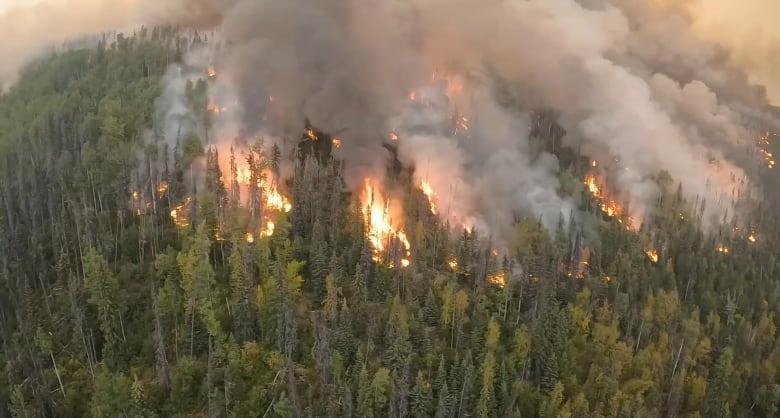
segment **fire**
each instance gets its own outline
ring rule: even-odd
[[[272,236],[275,230],[275,223],[272,221],[268,221],[267,220],[265,229],[261,232],[261,236],[265,237],[269,237]]]
[[[592,175],[587,175],[585,179],[584,183],[588,188],[588,190],[593,197],[597,199],[601,197],[601,191],[598,185],[594,176]]]
[[[314,141],[317,141],[318,139],[317,135],[315,133],[312,128],[308,128],[305,133],[307,137]]]
[[[391,132],[388,137],[392,141],[396,141],[398,140],[398,136],[395,132]]]
[[[409,98],[411,101],[415,101],[416,99],[416,92],[415,90],[411,90],[409,94]]]
[[[292,205],[287,198],[280,193],[275,185],[268,185],[262,180],[259,185],[263,192],[264,202],[267,208],[269,208],[287,213],[291,211]]]
[[[228,110],[229,109],[225,106],[220,106],[215,103],[211,100],[207,105],[207,110],[208,112],[216,115],[227,112]]]
[[[431,212],[435,215],[437,212],[437,207],[434,199],[435,195],[431,186],[427,181],[421,179],[421,185],[420,183],[421,191],[424,193],[428,200]]]
[[[332,145],[336,148],[340,148],[341,146],[341,140],[337,138],[332,138]]]
[[[247,243],[253,243],[254,241],[254,235],[250,232],[249,232],[245,234],[245,239]]]
[[[650,249],[645,251],[645,253],[650,261],[654,263],[658,263],[659,257],[657,251],[654,249]]]
[[[502,288],[505,286],[505,279],[506,281],[505,272],[503,271],[497,271],[491,273],[487,275],[487,281],[490,283]]]
[[[185,227],[189,226],[189,222],[186,216],[186,211],[188,207],[192,200],[189,196],[183,203],[175,207],[171,210],[170,215],[175,225],[179,227]]]
[[[461,117],[458,121],[457,124],[458,128],[462,129],[464,131],[468,131],[469,129],[469,119],[465,117]]]
[[[772,169],[775,165],[775,162],[773,154],[765,149],[764,146],[770,145],[769,136],[770,138],[770,133],[766,131],[760,138],[758,142],[759,146],[759,150],[768,168]]]
[[[134,200],[138,200],[140,196],[138,191],[133,191],[132,193],[132,197]]]
[[[209,66],[207,70],[207,74],[209,78],[215,78],[217,74],[215,68],[211,66]]]
[[[729,249],[729,248],[723,245],[719,245],[721,246],[718,246],[717,250],[719,253],[728,254],[730,250]]]
[[[281,194],[275,181],[267,179],[272,179],[273,175],[270,170],[265,170],[261,179],[257,181],[257,187],[261,189],[264,206],[271,209],[286,212],[290,212],[292,206],[288,198]],[[252,176],[250,169],[247,167],[242,167],[237,169],[235,181],[239,184],[246,186],[250,185]]]
[[[458,262],[457,258],[453,257],[450,259],[449,259],[447,263],[451,270],[455,271],[458,267]]]
[[[623,218],[624,212],[620,204],[605,194],[598,184],[595,176],[591,174],[587,174],[583,182],[588,191],[597,202],[601,211],[610,218],[618,218],[618,222],[625,225],[626,229],[631,229],[632,225],[631,218],[626,216],[625,222]],[[595,160],[592,165],[595,167]]]
[[[388,244],[394,240],[400,243],[402,252],[401,266],[405,267],[409,265],[410,245],[406,234],[403,230],[395,228],[389,216],[389,208],[388,202],[384,201],[380,193],[376,193],[373,185],[370,179],[366,179],[362,198],[363,206],[363,214],[366,219],[367,233],[367,237],[373,248],[374,252],[373,260],[380,262],[383,258],[383,254],[387,249]]]
[[[758,240],[757,239],[755,235],[756,234],[750,234],[747,239],[752,243],[754,243]]]
[[[164,195],[168,189],[168,183],[163,181],[158,185],[156,190],[160,196]]]

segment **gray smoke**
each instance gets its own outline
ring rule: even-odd
[[[198,22],[217,23],[224,47],[214,56],[222,78],[229,81],[239,98],[242,132],[265,132],[274,137],[295,139],[305,120],[343,140],[338,155],[347,161],[347,179],[356,187],[365,176],[381,177],[387,155],[381,145],[390,130],[398,129],[401,161],[416,167],[418,180],[430,183],[441,212],[456,222],[484,225],[489,231],[506,231],[517,214],[536,216],[549,228],[570,217],[572,204],[558,195],[557,162],[552,155],[533,156],[528,147],[528,115],[498,104],[490,87],[496,79],[523,92],[523,108],[548,108],[558,111],[569,134],[565,140],[585,150],[601,150],[608,155],[590,155],[597,160],[617,160],[621,168],[610,174],[617,199],[628,203],[634,218],[641,222],[660,192],[654,177],[662,170],[668,171],[690,199],[706,199],[712,216],[733,209],[738,188],[755,170],[753,157],[758,125],[779,126],[762,89],[749,84],[746,75],[730,64],[724,49],[695,37],[683,5],[658,7],[646,0],[530,0],[526,1],[418,0],[393,4],[378,0],[293,0],[282,2],[269,1],[201,1],[197,10],[208,10]],[[432,74],[440,72],[457,77],[476,75],[482,82],[462,82],[464,91],[443,105],[430,98],[427,107],[409,106],[408,92],[429,85]],[[443,128],[456,110],[472,120],[468,135],[457,135]]]
[[[24,24],[14,24],[11,39],[30,40],[20,47],[1,44],[12,67],[42,42],[138,22],[183,24],[194,27],[218,29],[222,48],[209,52],[208,63],[192,54],[190,64],[215,65],[220,73],[211,87],[233,106],[211,134],[219,141],[260,134],[274,138],[297,139],[305,120],[343,140],[337,155],[347,162],[347,179],[356,187],[366,176],[381,177],[387,154],[382,144],[391,130],[398,129],[400,158],[417,169],[417,180],[431,183],[443,214],[501,235],[519,213],[540,218],[549,228],[570,215],[572,204],[558,195],[557,163],[552,155],[533,156],[528,147],[529,109],[555,109],[568,133],[566,141],[600,162],[618,160],[619,169],[609,173],[617,200],[629,203],[632,214],[639,221],[649,214],[660,191],[655,178],[662,169],[682,184],[685,197],[706,199],[711,216],[734,209],[738,187],[756,177],[756,139],[761,129],[780,129],[777,110],[768,104],[766,89],[751,84],[746,73],[734,65],[728,50],[702,39],[693,31],[697,1],[609,0],[409,0],[401,3],[378,0],[177,0],[171,1],[125,0],[110,9],[93,0],[82,0],[84,13],[68,18],[80,26],[26,37]],[[195,75],[170,70],[159,106],[169,127],[180,126],[187,117],[180,84]],[[449,100],[423,109],[409,103],[408,93],[429,87],[432,73],[446,74],[448,79],[462,79],[457,92],[448,91]],[[30,28],[54,27],[55,15],[42,6],[34,6],[5,19],[22,22],[12,16],[32,16]],[[495,100],[493,87],[498,82],[521,94],[511,103]],[[444,129],[453,114],[470,118],[468,133]],[[165,130],[166,142],[174,136],[173,130]],[[64,4],[53,0],[41,4]]]

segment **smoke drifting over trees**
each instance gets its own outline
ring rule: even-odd
[[[733,213],[739,197],[758,185],[754,173],[757,132],[778,127],[775,111],[768,103],[764,89],[750,84],[747,75],[732,63],[725,48],[702,39],[694,29],[699,3],[626,0],[547,0],[480,2],[469,0],[418,0],[390,3],[378,0],[198,1],[165,3],[135,0],[104,10],[94,1],[85,3],[94,21],[79,24],[80,29],[102,29],[133,22],[168,23],[216,29],[221,46],[199,64],[216,66],[220,72],[215,87],[234,97],[237,120],[217,128],[216,137],[260,134],[280,138],[302,131],[304,120],[344,141],[336,155],[346,161],[346,180],[355,188],[367,174],[379,178],[388,155],[382,145],[390,131],[403,128],[392,124],[408,122],[409,91],[439,89],[456,77],[460,86],[437,107],[432,103],[421,105],[445,119],[457,113],[472,122],[467,134],[421,126],[402,132],[399,145],[403,162],[417,167],[417,175],[430,184],[453,220],[486,226],[491,231],[505,230],[516,213],[535,216],[550,227],[570,218],[573,205],[558,195],[557,163],[552,155],[535,155],[527,149],[531,110],[554,109],[568,134],[564,141],[601,162],[615,163],[608,175],[617,199],[628,204],[637,225],[660,193],[655,178],[662,169],[670,173],[688,198],[706,201],[708,214],[719,217],[726,211]],[[496,99],[496,83],[515,94],[509,101]],[[45,2],[25,12],[48,9]],[[55,36],[80,34],[68,30]],[[39,24],[49,15],[39,14]]]

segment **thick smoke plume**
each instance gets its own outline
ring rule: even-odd
[[[572,218],[572,204],[558,194],[558,162],[553,155],[532,153],[529,144],[531,110],[553,109],[568,134],[563,140],[611,170],[604,172],[617,199],[627,204],[638,226],[661,192],[656,176],[663,170],[670,173],[690,200],[706,201],[707,214],[716,219],[733,210],[757,171],[756,146],[759,131],[780,128],[765,88],[754,85],[745,69],[755,70],[768,61],[752,55],[750,61],[731,51],[721,37],[705,36],[710,8],[704,1],[610,0],[526,0],[522,1],[420,0],[393,2],[378,0],[208,0],[168,2],[161,6],[149,1],[129,0],[110,10],[126,9],[113,23],[128,23],[131,16],[149,23],[172,23],[217,29],[222,46],[208,58],[219,74],[212,87],[227,94],[235,104],[232,117],[214,129],[214,141],[233,141],[235,137],[261,134],[276,138],[297,139],[306,121],[342,140],[336,155],[346,161],[349,186],[359,187],[365,177],[381,178],[387,155],[382,145],[393,131],[402,163],[416,167],[416,180],[429,186],[439,212],[455,223],[482,228],[503,239],[516,215],[535,216],[551,228]],[[741,4],[767,8],[757,0]]]

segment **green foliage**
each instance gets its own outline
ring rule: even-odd
[[[114,38],[91,50],[66,51],[31,66],[0,100],[0,230],[5,244],[0,251],[0,366],[0,416],[191,417],[199,416],[638,417],[776,416],[780,407],[778,245],[780,224],[770,203],[739,221],[752,227],[760,239],[754,243],[730,226],[702,233],[696,204],[683,201],[676,179],[663,172],[656,179],[664,193],[640,231],[629,231],[615,219],[604,218],[582,187],[574,150],[557,150],[564,167],[560,191],[579,203],[590,231],[545,230],[537,219],[519,218],[507,244],[505,260],[491,254],[489,246],[476,231],[455,231],[431,213],[407,172],[390,172],[388,188],[402,195],[405,228],[412,242],[410,267],[396,269],[374,260],[360,206],[347,191],[339,160],[313,157],[301,146],[294,160],[258,140],[230,157],[247,161],[255,186],[269,170],[278,176],[288,164],[294,176],[276,185],[292,198],[291,213],[264,209],[258,186],[240,198],[223,178],[235,178],[209,145],[208,89],[204,80],[191,82],[186,97],[198,132],[182,132],[170,150],[161,146],[164,129],[153,110],[162,73],[193,41],[171,28],[156,28],[132,38]],[[272,237],[259,236],[261,215],[276,223]],[[504,287],[485,283],[485,275],[505,273]],[[187,225],[174,225],[169,215],[174,208],[186,216]],[[656,248],[660,262],[649,262],[643,251]],[[148,190],[158,179],[167,183],[164,192]]]

